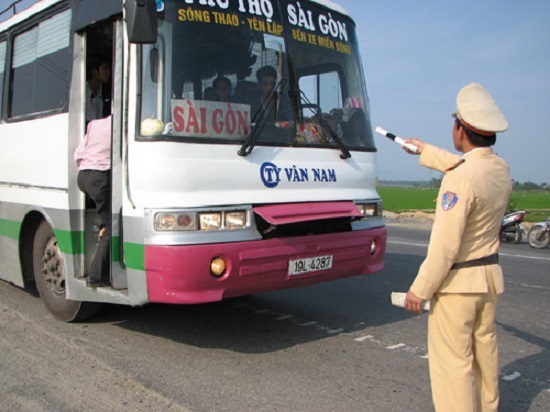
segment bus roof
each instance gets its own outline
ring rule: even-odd
[[[27,19],[33,15],[52,6],[53,5],[62,1],[63,0],[39,0],[33,4],[25,9],[10,17],[1,22],[0,23],[0,33],[9,28]],[[4,10],[0,10],[0,12],[6,11],[10,9],[16,2],[15,1]]]
[[[87,26],[97,21],[103,20],[115,15],[122,13],[122,8],[123,0],[80,0],[74,3],[73,9],[74,13],[73,17],[74,29],[78,31]],[[34,3],[16,14],[8,18],[0,23],[0,33],[16,25],[56,4],[60,3],[64,0],[34,0]],[[11,8],[16,6],[22,0],[15,1],[3,11],[8,12]]]
[[[27,19],[37,13],[48,8],[53,5],[62,1],[63,0],[36,0],[36,2],[22,11],[2,21],[1,20],[2,18],[0,14],[0,33],[5,30]],[[343,8],[331,0],[310,0],[315,3],[316,3],[352,18],[350,14]],[[7,12],[12,6],[16,6],[17,1],[15,1],[4,10],[0,10],[0,12]]]

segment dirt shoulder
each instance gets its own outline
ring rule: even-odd
[[[431,230],[433,224],[434,216],[436,216],[432,213],[428,213],[420,211],[412,212],[407,212],[397,213],[385,211],[384,210],[383,215],[384,219],[387,225],[394,225],[411,227],[426,230]]]
[[[435,216],[435,214],[420,211],[396,213],[392,212],[384,211],[383,214],[384,219],[387,225],[395,225],[404,226],[426,230],[431,230]],[[522,222],[521,225],[525,235],[529,230],[533,223],[529,222]]]

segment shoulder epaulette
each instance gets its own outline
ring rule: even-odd
[[[447,172],[451,171],[455,169],[465,162],[465,159],[461,158],[459,161],[444,171]]]

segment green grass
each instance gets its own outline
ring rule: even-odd
[[[543,209],[550,210],[550,192],[534,191],[513,191],[510,198],[511,202],[515,205],[513,206],[520,209],[536,209],[541,210]]]
[[[383,201],[384,206],[384,210],[394,212],[415,211],[420,210],[429,212],[435,210],[436,199],[439,189],[431,188],[400,187],[390,186],[378,186],[377,189]],[[550,215],[550,192],[546,191],[513,191],[510,198],[509,207],[510,210],[526,210],[527,212],[525,219],[528,222],[536,222],[544,220]]]
[[[399,212],[417,210],[435,210],[436,199],[438,194],[438,189],[418,188],[410,187],[378,186],[377,190],[383,201],[384,210],[395,212]]]

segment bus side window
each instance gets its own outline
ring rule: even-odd
[[[14,117],[55,110],[62,110],[66,104],[69,67],[71,57],[69,51],[70,40],[71,10],[66,10],[48,19],[43,21],[26,31],[15,35],[13,43],[13,58],[11,70],[11,78],[10,117]]]

